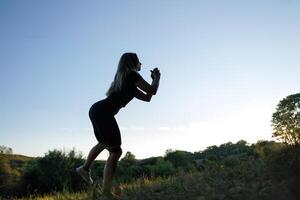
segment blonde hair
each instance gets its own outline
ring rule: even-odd
[[[115,75],[114,79],[110,86],[110,87],[106,93],[106,96],[108,96],[114,93],[121,91],[122,87],[123,87],[124,81],[126,77],[129,72],[135,70],[139,62],[139,61],[138,57],[136,53],[124,53],[121,57],[119,61],[117,71]]]

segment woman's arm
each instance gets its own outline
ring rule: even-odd
[[[140,100],[148,102],[150,102],[150,101],[152,97],[153,96],[149,93],[146,94],[141,91],[138,89],[137,89],[135,93],[135,97]]]
[[[157,92],[159,86],[160,76],[159,74],[159,76],[155,76],[152,81],[151,85],[146,81],[142,78],[138,81],[136,82],[136,86],[142,90],[146,93],[148,94],[155,95]]]

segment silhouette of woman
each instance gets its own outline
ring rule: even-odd
[[[155,95],[159,87],[160,75],[158,68],[154,68],[151,72],[152,83],[150,84],[144,80],[138,72],[141,70],[141,64],[136,53],[124,53],[121,57],[118,66],[118,68],[112,83],[106,94],[106,98],[95,103],[91,107],[89,111],[89,116],[93,126],[95,136],[98,142],[90,151],[84,165],[81,166],[75,169],[81,176],[82,178],[90,184],[93,184],[90,167],[95,158],[106,148],[109,152],[109,156],[106,162],[103,174],[103,194],[108,196],[111,195],[112,181],[116,171],[118,161],[122,153],[120,131],[114,115],[116,115],[121,108],[124,107],[135,97],[140,100],[150,102],[152,95]]]

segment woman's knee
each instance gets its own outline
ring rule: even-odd
[[[96,144],[97,148],[97,149],[101,150],[105,149],[105,145],[100,143],[99,141],[97,145]]]
[[[119,158],[121,157],[122,153],[122,149],[119,150],[121,151],[115,152],[116,155],[115,156]]]
[[[109,150],[111,156],[118,157],[118,158],[121,157],[122,153],[122,150],[120,146],[111,148],[107,149]]]

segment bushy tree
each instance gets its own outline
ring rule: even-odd
[[[287,144],[298,146],[300,145],[300,93],[290,95],[281,100],[277,106],[276,111],[272,116],[273,135],[271,136],[278,139]]]
[[[134,154],[133,154],[129,151],[127,151],[125,155],[121,160],[121,161],[125,161],[131,163],[132,164],[136,162],[136,158]]]
[[[273,152],[266,157],[266,164],[265,171],[266,169],[265,177],[269,178],[272,183],[272,187],[270,192],[274,198],[272,199],[300,199],[300,189],[299,191],[300,181],[300,150],[297,146],[287,145],[282,146],[278,146]],[[277,189],[280,188],[280,190]]]
[[[177,150],[173,151],[171,150],[167,150],[165,156],[165,160],[171,162],[175,169],[176,168],[187,172],[188,171],[195,171],[196,169],[194,165],[192,154],[192,153],[185,151],[181,151]]]
[[[83,188],[83,182],[80,177],[76,173],[75,168],[81,164],[82,164],[82,157],[79,153],[79,155],[73,150],[68,153],[57,150],[53,150],[48,152],[44,157],[34,160],[28,164],[23,174],[22,179],[22,184],[24,189],[28,192],[32,192],[45,193],[53,191],[58,191],[67,190],[71,191]]]
[[[149,165],[145,167],[149,170],[149,172],[151,177],[158,177],[158,176],[162,177],[166,177],[171,175],[174,174],[175,170],[175,169],[170,161],[166,160],[163,158],[159,158],[155,161],[157,162],[153,165]]]
[[[0,154],[13,154],[13,152],[12,148],[2,145],[0,145]]]
[[[133,154],[129,151],[128,151],[118,164],[117,175],[117,179],[120,181],[128,181],[132,179],[137,178],[138,174],[140,174],[140,168],[136,163],[137,161],[134,154]]]

